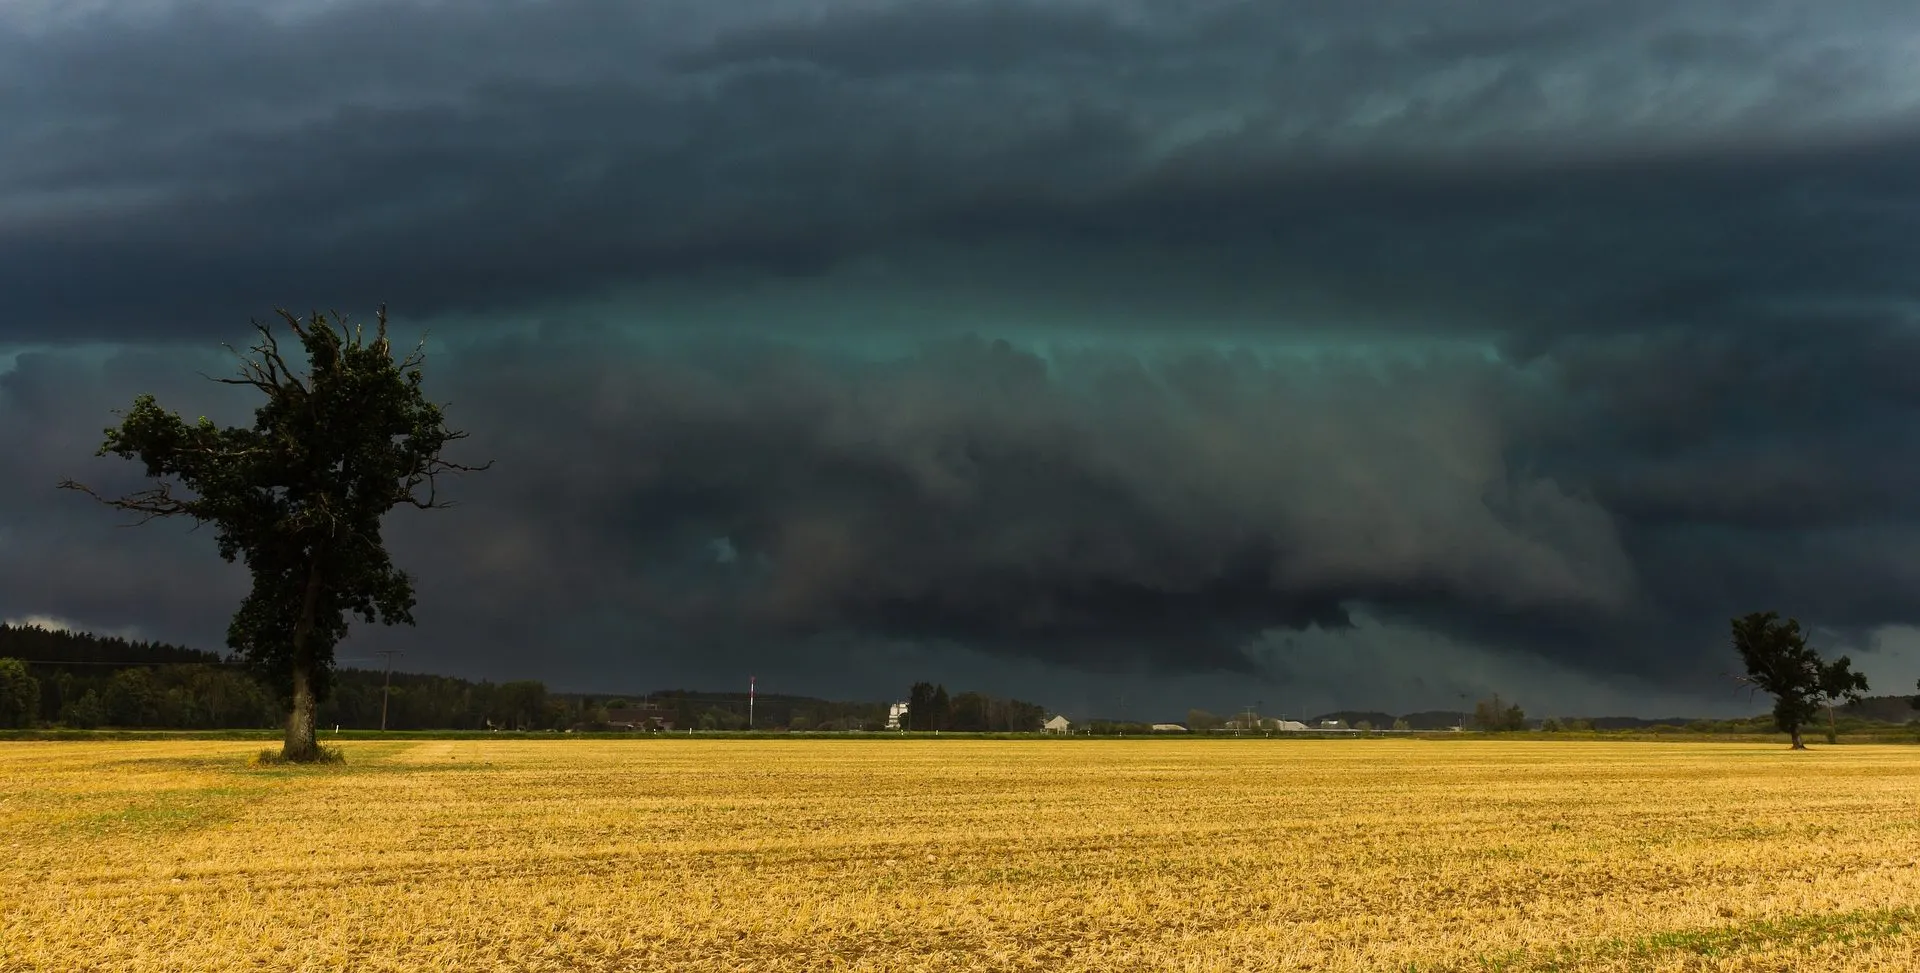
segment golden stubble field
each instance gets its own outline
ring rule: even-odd
[[[348,742],[345,768],[248,769],[255,742],[0,742],[0,969],[41,971],[938,970],[1920,970],[1920,748],[1851,746],[1794,754],[1777,745],[1450,741],[553,740]]]

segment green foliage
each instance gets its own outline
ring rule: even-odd
[[[947,691],[943,684],[937,684],[930,702],[930,728],[937,731],[951,729],[951,702]]]
[[[1203,709],[1190,709],[1187,714],[1186,725],[1191,732],[1198,733],[1204,733],[1222,728],[1226,722],[1224,718]]]
[[[59,721],[68,727],[79,729],[94,729],[106,722],[106,707],[94,690],[88,689],[78,699],[64,706],[59,712]]]
[[[30,675],[24,662],[14,658],[0,658],[0,728],[14,729],[31,727],[36,720],[39,707],[40,689],[39,681]]]
[[[109,724],[121,726],[151,726],[159,724],[159,693],[151,672],[143,668],[130,668],[113,674],[103,700]]]
[[[1473,721],[1475,728],[1484,732],[1509,732],[1526,730],[1526,721],[1524,711],[1517,705],[1502,707],[1498,695],[1490,699],[1482,700],[1476,703]]]
[[[442,410],[423,395],[422,350],[395,359],[382,310],[374,337],[316,314],[305,320],[279,311],[308,360],[304,376],[289,367],[270,328],[255,324],[262,338],[227,384],[249,386],[265,396],[251,427],[219,427],[204,417],[192,423],[162,409],[152,395],[139,395],[119,426],[108,428],[98,454],[140,461],[155,487],[104,503],[148,517],[183,517],[214,526],[218,552],[227,561],[245,560],[253,586],[229,624],[227,643],[291,704],[296,718],[289,721],[288,754],[298,757],[312,749],[312,704],[328,695],[336,645],[347,634],[349,614],[371,624],[412,624],[415,592],[410,577],[395,566],[382,541],[381,518],[396,505],[436,508],[435,479],[439,473],[472,469],[441,459],[442,449],[464,435],[447,427]]]
[[[1407,731],[1411,729],[1409,722],[1405,718],[1400,718],[1393,721],[1391,729],[1395,731]]]
[[[1795,748],[1801,746],[1801,729],[1814,718],[1821,706],[1843,699],[1857,701],[1868,687],[1865,675],[1851,670],[1849,657],[1843,656],[1828,664],[1808,645],[1797,619],[1781,620],[1776,612],[1753,613],[1731,620],[1732,641],[1747,671],[1744,681],[1775,698],[1773,713],[1775,727],[1792,735]]]
[[[905,729],[916,731],[997,732],[1031,732],[1037,730],[1046,713],[1043,706],[1018,700],[999,698],[976,692],[966,692],[950,697],[943,684],[920,682],[911,685],[908,696],[908,710],[904,717]]]

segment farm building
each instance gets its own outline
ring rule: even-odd
[[[1043,723],[1042,728],[1043,732],[1057,734],[1067,734],[1070,729],[1070,723],[1064,716],[1056,715]]]
[[[1159,733],[1183,733],[1188,732],[1188,728],[1182,724],[1174,723],[1156,723],[1151,725],[1152,732]]]
[[[1310,728],[1305,723],[1291,720],[1280,720],[1275,722],[1278,730],[1285,731],[1304,731]]]
[[[909,709],[909,704],[904,701],[891,703],[885,729],[892,730],[901,730],[902,722]]]

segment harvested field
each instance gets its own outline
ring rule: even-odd
[[[249,769],[258,742],[0,742],[0,968],[8,971],[421,970],[1235,970],[1914,970],[1920,957],[1920,748],[1850,746],[1790,754],[1781,745],[1377,740],[1318,741],[554,740],[348,742],[345,767]]]

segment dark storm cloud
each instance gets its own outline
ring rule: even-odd
[[[461,367],[462,378],[518,410],[538,401],[537,414],[593,417],[514,448],[529,497],[546,490],[564,522],[544,524],[555,557],[624,566],[625,579],[662,578],[651,593],[659,612],[693,628],[802,637],[842,631],[957,643],[1095,668],[1143,659],[1166,669],[1247,668],[1241,647],[1263,629],[1345,625],[1347,602],[1420,594],[1500,609],[1522,606],[1605,613],[1631,599],[1634,579],[1603,512],[1544,481],[1510,477],[1502,467],[1478,370],[1426,369],[1389,384],[1344,364],[1301,375],[1251,361],[1199,355],[1152,363],[1098,353],[1046,362],[1001,343],[963,340],[902,360],[860,363],[773,347],[597,363],[603,348],[545,363],[574,376],[563,388],[518,369],[519,353]],[[520,422],[501,406],[470,406],[476,429],[512,429]],[[599,525],[597,537],[568,536],[567,523]],[[728,563],[710,554],[719,537],[736,553]],[[519,568],[540,575],[540,559],[525,559]]]
[[[1583,308],[1599,297],[1654,306],[1770,271],[1751,234],[1771,232],[1765,251],[1879,202],[1875,189],[1906,195],[1913,89],[1901,4],[1825,4],[1818,19],[1794,3],[1345,4],[970,2],[831,4],[817,17],[768,2],[631,5],[568,0],[539,4],[166,4],[144,13],[25,17],[0,42],[7,126],[0,135],[0,284],[12,298],[6,334],[141,336],[135,310],[198,319],[214,308],[377,294],[415,309],[491,306],[716,265],[814,273],[851,254],[923,238],[989,241],[1006,236],[1164,238],[1195,246],[1269,246],[1276,273],[1361,298],[1392,272],[1404,301],[1509,297],[1536,314],[1550,289]],[[1829,284],[1896,275],[1883,251],[1839,252],[1823,240],[1783,254]],[[1775,161],[1746,176],[1746,151],[1777,152],[1852,138],[1881,180]],[[1658,258],[1627,245],[1653,223],[1678,234]],[[1898,233],[1884,214],[1849,234],[1857,249]],[[1689,156],[1675,181],[1631,160]],[[1532,293],[1481,277],[1545,274]]]
[[[150,625],[200,633],[237,596],[201,538],[131,531],[103,540],[97,512],[43,489],[85,457],[109,408],[141,389],[213,410],[182,353],[65,348],[87,342],[210,344],[275,304],[357,306],[377,299],[454,328],[433,372],[496,470],[461,487],[467,510],[395,525],[403,560],[423,578],[422,623],[472,657],[513,660],[544,639],[557,659],[601,641],[777,656],[803,645],[951,645],[1063,667],[1189,672],[1287,672],[1283,634],[1382,619],[1439,655],[1480,650],[1593,673],[1711,682],[1728,613],[1780,606],[1851,637],[1920,618],[1911,577],[1920,492],[1913,230],[1920,213],[1920,18],[1897,2],[1037,2],[699,3],[177,3],[115,14],[0,12],[0,345],[41,344],[0,375],[0,611],[101,619],[138,600]],[[518,333],[498,344],[464,340],[471,321]]]
[[[1269,630],[1341,630],[1355,612],[1587,671],[1709,684],[1725,665],[1710,650],[1728,613],[1779,603],[1855,635],[1912,617],[1910,555],[1920,471],[1818,413],[1821,394],[1879,422],[1897,452],[1914,427],[1907,387],[1871,379],[1920,362],[1912,345],[1883,337],[1872,365],[1818,337],[1777,336],[1760,363],[1723,347],[1720,372],[1696,342],[1589,338],[1521,368],[1468,350],[1428,350],[1399,357],[1055,349],[1047,358],[987,338],[935,342],[910,355],[865,355],[764,342],[639,341],[559,327],[439,354],[434,371],[459,423],[476,433],[463,449],[501,465],[455,487],[463,507],[442,516],[396,519],[398,556],[423,579],[422,623],[466,665],[524,658],[525,646],[617,617],[624,644],[698,646],[776,659],[804,642],[851,637],[954,646],[1093,670],[1250,671],[1300,664],[1281,649],[1252,650]],[[239,579],[211,558],[206,538],[160,528],[116,533],[106,514],[49,486],[65,474],[130,486],[121,464],[83,459],[106,412],[132,389],[151,388],[186,412],[239,419],[241,405],[193,375],[221,367],[215,356],[116,354],[97,364],[66,351],[25,356],[0,381],[0,444],[14,461],[3,498],[18,518],[0,560],[9,614],[44,613],[122,627],[115,604],[141,603],[142,624],[217,634]],[[1676,404],[1617,370],[1625,358],[1645,373],[1718,373]],[[1671,451],[1645,441],[1662,414],[1709,414]]]

